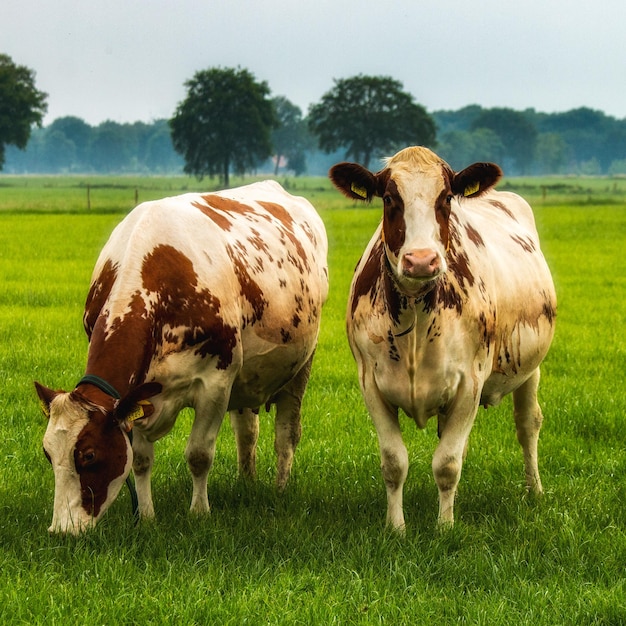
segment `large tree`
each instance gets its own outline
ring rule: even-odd
[[[347,79],[335,80],[335,86],[323,96],[320,102],[310,107],[308,121],[311,132],[318,137],[320,148],[326,152],[331,152],[345,147],[347,156],[368,167],[372,157],[392,153],[408,145],[420,144],[431,147],[435,145],[436,129],[434,121],[422,106],[416,103],[412,95],[404,91],[402,83],[390,77],[358,75]]]
[[[260,162],[272,154],[271,131],[276,124],[275,111],[269,96],[270,90],[265,82],[257,82],[252,74],[244,69],[215,68],[197,72],[192,79],[186,82],[187,98],[178,106],[170,123],[174,148],[185,158],[184,172],[198,177],[218,175],[228,187],[230,170],[241,175]]]
[[[27,146],[33,124],[40,126],[47,109],[47,94],[36,89],[34,72],[27,67],[16,65],[8,55],[0,54],[0,170],[4,166],[5,146],[11,144],[22,150]]]

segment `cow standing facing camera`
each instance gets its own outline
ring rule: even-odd
[[[430,417],[438,417],[439,442],[431,464],[439,492],[439,524],[453,524],[453,505],[468,439],[479,406],[497,405],[505,395],[512,393],[517,436],[523,450],[527,487],[537,493],[542,491],[537,459],[537,447],[542,415],[537,399],[539,368],[553,337],[557,300],[551,275],[541,250],[531,208],[519,195],[492,190],[502,173],[498,165],[479,162],[457,173],[426,147],[409,147],[390,158],[377,174],[353,163],[340,163],[331,168],[329,175],[336,188],[352,199],[368,201],[375,196],[383,198],[383,216],[356,269],[351,287],[347,313],[347,334],[357,365],[363,397],[377,432],[388,504],[387,523],[400,532],[405,527],[402,494],[409,463],[399,424],[399,408],[422,429]]]

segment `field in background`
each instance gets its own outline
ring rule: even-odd
[[[172,433],[158,444],[153,489],[158,521],[133,528],[128,494],[124,490],[95,532],[78,539],[47,536],[55,483],[40,447],[45,425],[35,399],[32,380],[70,389],[83,373],[87,346],[81,324],[82,309],[93,264],[111,229],[136,202],[187,191],[212,189],[210,181],[171,179],[0,177],[0,570],[0,619],[5,623],[223,623],[319,623],[616,624],[626,622],[626,452],[624,380],[626,369],[626,256],[626,179],[507,179],[501,186],[521,192],[534,205],[543,247],[555,277],[559,301],[556,340],[544,366],[540,396],[546,418],[540,441],[540,467],[546,495],[539,503],[525,498],[522,456],[515,438],[510,402],[479,413],[459,489],[456,528],[443,534],[436,530],[437,492],[429,467],[437,436],[434,422],[422,433],[406,420],[402,421],[412,466],[404,493],[408,536],[402,541],[384,532],[385,499],[376,438],[362,402],[344,331],[345,304],[352,270],[379,218],[379,203],[363,209],[340,197],[324,179],[280,179],[293,192],[307,196],[318,208],[329,230],[331,291],[324,313],[320,341],[304,408],[303,439],[297,452],[291,484],[282,498],[275,494],[272,415],[262,415],[258,483],[248,486],[236,477],[236,455],[230,426],[224,422],[208,487],[213,513],[207,520],[187,515],[191,489],[183,451],[192,414],[186,410]]]

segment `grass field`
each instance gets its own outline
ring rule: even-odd
[[[540,440],[540,466],[546,496],[538,502],[525,498],[522,454],[516,441],[510,402],[479,413],[459,489],[454,530],[442,533],[436,529],[437,491],[429,468],[437,436],[434,422],[422,433],[407,420],[402,423],[412,464],[405,490],[406,539],[402,540],[384,531],[385,501],[376,437],[362,402],[344,331],[344,312],[352,270],[379,218],[379,208],[356,209],[320,179],[280,181],[314,201],[326,223],[330,244],[331,293],[324,313],[320,341],[304,406],[303,434],[286,494],[275,494],[272,415],[262,415],[257,484],[238,481],[233,434],[225,421],[208,485],[213,515],[203,520],[187,515],[192,487],[182,454],[192,415],[185,411],[171,434],[157,444],[153,487],[157,520],[134,528],[126,489],[93,532],[78,538],[48,536],[54,488],[53,474],[40,448],[46,424],[39,411],[31,381],[70,389],[83,373],[87,346],[81,324],[83,304],[95,258],[111,230],[136,201],[210,186],[187,179],[0,178],[0,622],[8,624],[333,624],[626,624],[626,453],[624,377],[626,370],[626,256],[626,181],[605,179],[513,180],[504,183],[533,201],[545,253],[555,276],[559,301],[556,341],[544,365],[540,397],[546,417]],[[91,207],[85,206],[88,185]]]

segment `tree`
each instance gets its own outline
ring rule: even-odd
[[[413,96],[404,91],[401,83],[389,77],[360,75],[347,79],[335,80],[335,87],[323,95],[321,102],[310,107],[308,121],[311,132],[318,137],[321,149],[329,153],[345,146],[348,156],[368,167],[372,156],[395,152],[408,144],[420,144],[431,147],[435,145],[436,129],[434,121],[422,106],[414,102]]]
[[[472,121],[472,130],[484,128],[492,130],[499,136],[504,148],[503,158],[510,158],[522,174],[527,173],[535,154],[535,148],[538,132],[535,126],[523,112],[505,108],[492,108],[484,111]]]
[[[20,149],[24,149],[28,142],[33,124],[40,126],[47,109],[47,94],[36,89],[34,72],[27,67],[15,65],[8,55],[0,54],[0,170],[4,164],[5,145],[13,145]]]
[[[215,68],[197,72],[192,79],[185,83],[188,91],[186,99],[177,107],[174,117],[170,121],[174,148],[185,158],[184,171],[201,179],[206,175],[218,175],[228,187],[231,168],[240,175],[251,169],[259,162],[269,157],[272,152],[270,134],[276,123],[274,108],[269,98],[269,88],[265,82],[257,82],[252,74],[245,69]]]
[[[74,143],[76,150],[76,160],[77,164],[87,163],[89,146],[94,134],[94,129],[82,119],[74,116],[65,116],[60,118],[56,118],[47,128],[48,134],[55,132],[62,132],[67,139]]]
[[[293,170],[296,175],[303,173],[306,167],[305,152],[309,140],[306,122],[302,118],[302,112],[300,108],[289,101],[286,97],[279,96],[272,99],[278,123],[278,125],[274,130],[271,137],[276,161],[274,174],[277,175],[282,160],[286,159],[288,169]]]
[[[97,170],[106,173],[119,172],[130,169],[132,152],[127,126],[111,121],[104,121],[97,127],[90,145],[90,157],[91,165]]]
[[[555,133],[539,133],[536,146],[536,160],[541,173],[554,174],[560,173],[567,162],[568,154],[568,146],[559,134]]]

